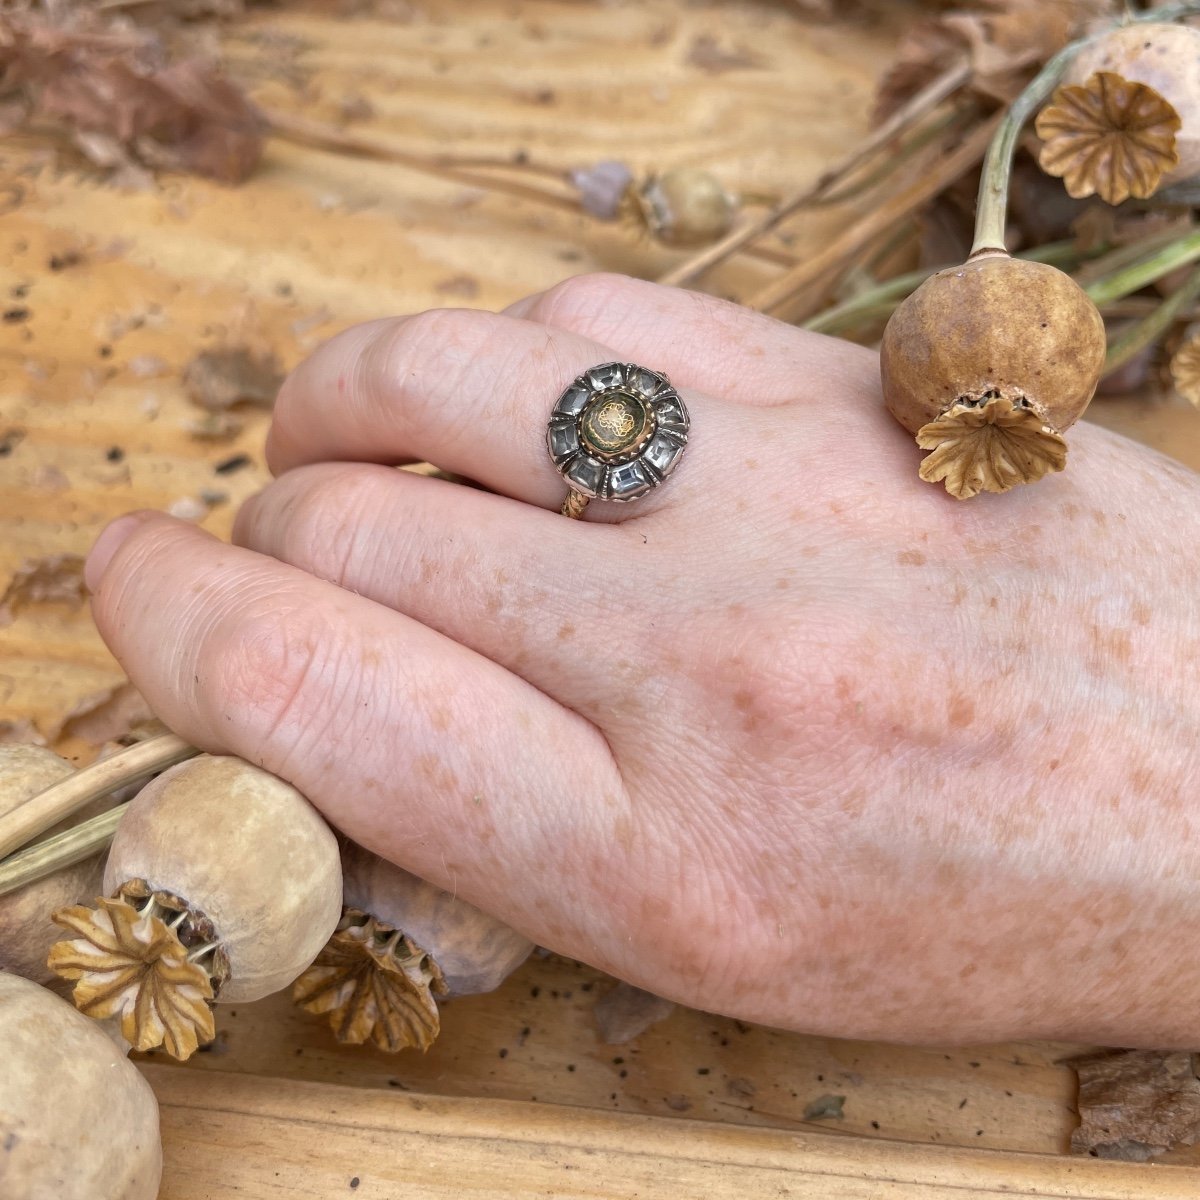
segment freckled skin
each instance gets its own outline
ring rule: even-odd
[[[748,315],[710,298],[604,278],[562,285],[516,318],[460,313],[388,328],[388,355],[367,355],[371,327],[343,335],[293,378],[275,411],[271,453],[280,477],[239,520],[236,551],[166,517],[145,521],[120,549],[94,592],[99,629],[163,719],[184,736],[253,757],[289,779],[346,834],[544,944],[678,1001],[751,1020],[828,1035],[943,1043],[1024,1037],[1149,1046],[1200,1044],[1200,809],[1192,802],[1200,749],[1200,478],[1084,421],[1073,430],[1068,469],[1026,488],[961,504],[915,477],[919,451],[883,406],[874,354]],[[538,440],[561,377],[597,362],[641,359],[667,370],[692,404],[694,439],[675,477],[637,508],[595,505],[579,523],[557,516],[563,492]],[[362,462],[317,462],[354,416],[352,396],[323,424],[332,363],[349,354],[347,380],[371,379],[361,459],[400,426],[465,429],[488,456],[466,461],[448,433],[441,462],[508,494],[496,496]],[[491,446],[509,427],[452,409],[512,376],[537,410],[502,453]],[[426,443],[396,442],[390,460],[433,452]],[[496,397],[504,422],[520,419],[520,397]],[[186,589],[197,575],[209,580],[202,607]]]

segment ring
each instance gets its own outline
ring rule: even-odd
[[[661,484],[676,467],[688,440],[690,420],[684,403],[665,375],[630,363],[605,363],[586,370],[564,390],[554,407],[547,427],[547,445],[553,462],[568,484],[569,491],[560,511],[568,517],[579,518],[592,498],[628,502],[642,497]]]

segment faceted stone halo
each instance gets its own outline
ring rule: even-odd
[[[677,465],[687,443],[690,420],[684,403],[665,375],[633,364],[607,363],[589,369],[571,383],[560,396],[551,415],[547,431],[547,446],[555,465],[572,489],[590,498],[632,501],[659,486]]]

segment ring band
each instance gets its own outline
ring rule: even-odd
[[[687,444],[691,421],[685,405],[665,375],[634,364],[614,362],[594,366],[575,379],[558,397],[547,426],[547,444],[550,456],[570,489],[560,512],[578,520],[591,499],[605,499],[625,503],[641,498],[660,485],[676,467]]]

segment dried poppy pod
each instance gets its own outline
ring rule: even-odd
[[[1111,72],[1130,82],[1143,84],[1152,89],[1173,108],[1181,123],[1174,137],[1178,162],[1163,175],[1160,188],[1200,175],[1200,29],[1178,24],[1153,22],[1132,24],[1115,29],[1081,49],[1066,69],[1063,79],[1064,85],[1083,85],[1097,73]]]
[[[1066,445],[1061,433],[1081,416],[1092,397],[1104,365],[1106,336],[1099,312],[1074,281],[1053,267],[989,251],[931,277],[900,305],[886,326],[881,348],[882,387],[887,408],[929,454],[919,467],[922,480],[945,483],[948,492],[962,500],[983,491],[1002,492],[1065,467]]]
[[[110,849],[104,877],[105,897],[96,908],[78,906],[55,913],[55,921],[75,936],[55,944],[48,962],[61,977],[76,981],[72,997],[82,1012],[101,1018],[118,1015],[125,1038],[140,1051],[160,1045],[181,1060],[215,1035],[211,1003],[255,1000],[286,987],[311,963],[338,924],[341,907],[341,872],[336,838],[306,799],[287,783],[237,758],[200,755],[165,771],[139,792],[123,816]]]
[[[0,968],[44,984],[57,978],[46,964],[47,953],[61,935],[51,919],[51,913],[64,906],[93,899],[102,892],[104,856],[101,852],[0,897]],[[0,818],[31,797],[74,773],[71,763],[43,747],[27,744],[0,745]],[[42,836],[49,837],[63,826],[55,826]]]
[[[441,1029],[436,997],[484,993],[496,989],[528,956],[534,945],[517,932],[473,906],[348,841],[342,851],[345,909],[339,928],[311,968],[294,984],[293,997],[307,1011],[327,1015],[339,1041],[357,1044],[370,1041],[384,1050],[395,1051],[414,1045],[427,1050]]]
[[[682,247],[708,244],[728,232],[738,211],[738,202],[709,171],[700,168],[682,167],[668,170],[659,175],[652,175],[640,184],[632,185],[628,193],[641,220],[656,239],[668,245]]]
[[[18,1200],[153,1200],[158,1194],[162,1166],[158,1106],[150,1086],[103,1029],[74,1010],[69,1003],[24,978],[0,972],[0,1172],[0,1194]]]

